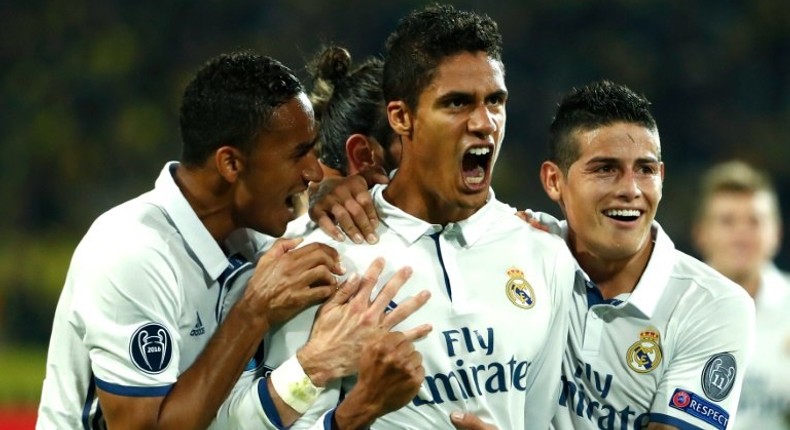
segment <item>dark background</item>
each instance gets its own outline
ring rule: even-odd
[[[98,213],[151,188],[164,161],[177,158],[180,150],[177,112],[182,89],[194,71],[210,57],[229,50],[249,48],[281,60],[306,78],[303,64],[325,43],[334,42],[348,47],[356,59],[381,52],[382,43],[399,18],[422,1],[210,1],[29,0],[0,2],[0,136],[3,150],[0,160],[0,349],[15,345],[44,347],[47,342],[54,308],[74,246]],[[494,184],[499,198],[518,207],[559,213],[538,184],[538,168],[545,155],[546,132],[557,97],[571,88],[603,77],[626,84],[651,99],[660,131],[667,174],[658,218],[680,249],[695,254],[688,241],[697,180],[703,168],[724,159],[741,158],[766,170],[775,180],[785,214],[790,213],[790,156],[790,2],[785,0],[717,1],[595,1],[504,0],[496,1],[455,1],[457,6],[489,13],[499,24],[505,43],[504,57],[510,94],[507,133]],[[786,239],[777,265],[790,270],[790,245]]]

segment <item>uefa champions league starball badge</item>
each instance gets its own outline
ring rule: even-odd
[[[638,334],[640,339],[629,347],[626,356],[626,364],[633,370],[639,373],[648,373],[656,369],[660,364],[662,360],[662,355],[660,343],[660,333],[655,327],[650,327]]]
[[[506,284],[506,294],[509,300],[515,305],[524,309],[529,309],[535,306],[535,297],[533,287],[525,280],[523,271],[516,268],[509,268],[506,273],[510,277]]]

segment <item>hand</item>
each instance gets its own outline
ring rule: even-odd
[[[369,191],[370,181],[374,183],[388,183],[388,178],[376,170],[371,170],[362,174],[352,175],[345,178],[326,178],[316,185],[311,186],[309,200],[309,216],[326,233],[338,241],[343,241],[344,237],[338,226],[356,243],[361,243],[365,240],[369,243],[376,243],[378,239],[375,234],[375,229],[378,224],[378,217]]]
[[[422,291],[416,295],[402,302],[391,312],[385,312],[392,299],[411,275],[411,270],[408,266],[398,270],[384,286],[371,303],[370,297],[384,267],[384,259],[378,258],[371,264],[362,278],[355,274],[351,275],[345,283],[341,284],[334,296],[325,303],[318,312],[308,341],[297,354],[300,363],[315,385],[324,386],[330,380],[357,373],[363,348],[373,340],[382,338],[396,325],[400,323],[424,305],[430,296],[429,291]],[[404,339],[412,341],[425,336],[431,329],[430,325],[424,324],[403,332]]]
[[[525,211],[517,211],[515,215],[522,220],[528,223],[535,228],[546,232],[550,232],[549,227],[541,223],[539,219],[533,216],[532,211],[527,210]]]
[[[495,426],[485,423],[472,413],[454,412],[450,416],[451,421],[455,428],[461,430],[498,430]]]
[[[324,244],[314,243],[295,249],[302,239],[280,239],[259,259],[254,272],[239,303],[249,306],[253,314],[267,319],[269,326],[289,320],[296,314],[309,306],[320,302],[331,296],[336,289],[337,281],[334,275],[341,275],[345,273],[336,250]]]
[[[336,427],[342,429],[366,428],[377,418],[404,406],[415,397],[425,377],[421,354],[414,349],[413,342],[408,340],[404,334],[399,332],[390,332],[377,339],[373,339],[364,349],[361,361],[358,380],[356,384],[336,409],[335,414]]]

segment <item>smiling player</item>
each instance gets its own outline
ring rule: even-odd
[[[541,166],[541,179],[548,196],[559,204],[567,220],[562,232],[581,269],[574,290],[570,333],[564,361],[560,410],[553,424],[555,429],[618,429],[622,428],[681,429],[701,428],[724,430],[734,418],[749,350],[754,334],[754,306],[741,288],[699,261],[676,250],[671,240],[654,220],[662,194],[664,172],[658,130],[645,99],[624,86],[602,80],[573,91],[561,100],[550,130],[550,159]]]

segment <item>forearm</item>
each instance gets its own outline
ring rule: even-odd
[[[201,429],[206,428],[215,417],[220,406],[228,396],[269,327],[268,321],[263,317],[249,313],[242,303],[238,303],[228,314],[219,328],[193,365],[179,377],[176,383],[161,404],[156,428]]]
[[[359,385],[356,385],[337,407],[334,414],[334,419],[332,424],[333,430],[349,430],[366,429],[370,427],[379,416],[383,415],[383,411],[373,403],[374,399],[362,392]]]

